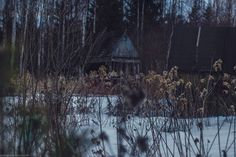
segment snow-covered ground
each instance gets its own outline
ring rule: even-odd
[[[173,119],[166,117],[149,117],[143,118],[135,116],[130,115],[123,126],[126,132],[125,134],[131,139],[140,136],[147,137],[149,146],[151,147],[153,143],[153,133],[150,124],[155,122],[153,131],[154,130],[160,142],[159,145],[162,156],[180,156],[181,152],[186,156],[192,156],[194,157],[201,152],[204,152],[205,155],[209,157],[214,157],[222,155],[223,157],[223,151],[226,151],[228,157],[236,156],[235,152],[236,150],[234,141],[236,136],[236,118],[232,116],[230,117],[214,117],[199,119],[178,119],[172,124],[170,128],[172,128],[170,132],[165,131],[170,127],[170,121],[174,121]],[[102,132],[105,132],[109,139],[109,142],[105,142],[105,149],[110,156],[117,156],[118,144],[117,139],[117,123],[120,119],[120,117],[110,116],[106,115],[107,107],[111,103],[115,103],[118,97],[92,97],[90,98],[86,98],[87,104],[92,103],[97,106],[97,112],[87,117],[89,122],[83,127],[95,130],[95,134],[98,134]],[[200,121],[203,123],[203,136],[204,148],[200,146],[201,140],[201,132],[199,126]],[[128,139],[124,138],[123,143],[127,149],[133,147],[128,144],[133,143]],[[189,127],[183,129],[184,125]],[[79,98],[73,98],[74,101]],[[90,152],[87,156],[91,156]],[[127,156],[131,156],[128,153]],[[75,102],[72,104],[76,104]],[[219,148],[221,149],[219,152]]]
[[[220,153],[223,155],[223,150],[226,150],[229,157],[235,156],[234,144],[235,132],[234,128],[232,123],[230,124],[232,117],[220,117],[220,126],[225,121],[218,134],[218,127],[216,123],[218,118],[210,118],[204,119],[208,124],[204,126],[203,132],[203,136],[205,153],[210,157],[216,156],[220,156]],[[162,137],[160,144],[161,150],[163,156],[172,156],[172,154],[175,156],[180,156],[178,148],[178,141],[180,142],[185,155],[186,149],[190,149],[191,156],[196,156],[200,149],[199,142],[195,144],[196,139],[200,140],[200,129],[196,126],[194,124],[190,131],[185,131],[187,132],[182,131],[168,132],[160,131],[159,133]],[[106,149],[109,153],[108,154],[112,155],[117,156],[117,128],[113,125],[116,120],[116,117],[109,117],[104,116],[103,123],[102,131],[106,133],[109,138],[110,143],[106,143],[112,145],[110,150],[110,146],[106,145]],[[132,136],[142,135],[148,137],[149,141],[149,145],[151,145],[152,141],[151,142],[152,136],[151,130],[144,130],[145,127],[149,126],[148,119],[146,118],[139,118],[137,117],[132,120],[125,121],[128,126],[131,122],[133,126],[129,126],[132,128],[136,128],[137,130]],[[99,135],[100,130],[99,126],[93,125],[92,129],[95,130]],[[221,151],[219,152],[219,146],[219,142],[221,147]],[[129,132],[131,128],[127,128],[127,132]],[[220,136],[220,143],[218,140],[218,135]],[[178,136],[180,136],[180,140],[177,140]],[[123,145],[128,145],[125,141]],[[190,121],[198,121],[192,119]],[[140,126],[139,122],[142,122]],[[163,118],[158,117],[162,120]],[[229,128],[231,124],[231,129]],[[189,137],[189,142],[188,140]]]
[[[69,129],[75,121],[77,124],[78,133],[86,130],[88,136],[92,138],[104,132],[107,137],[102,145],[95,146],[91,144],[90,149],[87,154],[88,157],[96,156],[94,152],[98,151],[101,149],[105,150],[107,156],[117,156],[118,152],[118,143],[122,141],[123,144],[127,150],[126,157],[130,156],[131,149],[133,148],[135,139],[138,137],[143,137],[147,138],[149,148],[148,151],[160,150],[158,152],[164,157],[173,156],[196,157],[200,152],[204,152],[205,156],[210,157],[223,156],[223,151],[227,152],[227,157],[232,157],[236,156],[236,144],[235,140],[236,134],[236,116],[224,117],[213,117],[198,119],[176,119],[174,120],[168,117],[139,117],[132,115],[128,115],[121,125],[117,125],[121,120],[121,117],[113,116],[106,114],[108,110],[108,106],[114,106],[119,98],[115,96],[101,97],[87,97],[73,96],[70,103],[72,114],[68,115],[67,128]],[[86,106],[93,109],[91,113],[78,114],[77,110],[78,106]],[[19,102],[16,100],[8,100],[9,98],[5,99],[11,107],[10,103]],[[159,146],[153,144],[153,137],[155,137]],[[203,125],[202,138],[201,135],[200,127],[201,121]],[[117,131],[120,126],[123,130],[123,134]],[[147,156],[145,153],[140,156]],[[204,144],[201,144],[201,138],[202,140]],[[155,156],[159,156],[157,152]]]

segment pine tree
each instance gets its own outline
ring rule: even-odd
[[[201,9],[200,5],[198,0],[195,0],[190,14],[189,15],[189,20],[190,24],[195,25],[200,25],[202,20]]]
[[[96,0],[96,32],[100,32],[106,29],[109,31],[121,31],[123,28],[123,8],[122,1],[120,0]]]
[[[215,15],[214,17],[215,14],[213,9],[211,5],[209,4],[203,14],[203,24],[209,26],[213,25],[214,23],[215,25]]]

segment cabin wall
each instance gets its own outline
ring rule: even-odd
[[[2,45],[3,41],[3,32],[0,26],[0,45]]]
[[[92,71],[98,71],[100,66],[105,66],[108,72],[110,72],[114,71],[118,73],[122,73],[121,72],[126,75],[132,75],[139,74],[140,72],[140,63],[138,62],[134,63],[128,62],[99,62],[101,63],[96,63],[88,64],[85,69],[85,73],[89,74]]]
[[[236,65],[236,60],[232,58],[236,58],[236,43],[235,45],[236,37],[236,29],[228,27],[201,27],[199,42],[198,48],[197,45],[197,39],[198,35],[199,27],[187,26],[182,26],[180,27],[176,27],[174,31],[174,35],[172,41],[171,49],[168,68],[175,66],[179,67],[181,71],[186,72],[208,72],[212,70],[212,65],[216,60],[221,58],[224,61],[223,66],[223,70],[230,73],[233,72],[233,66]]]
[[[187,71],[192,71],[195,65],[195,61],[196,45],[198,31],[197,28],[189,27],[180,27],[174,30],[174,32],[171,48],[170,55],[168,63],[169,63],[168,67],[170,68],[174,66],[178,66],[181,69]]]
[[[140,66],[140,70],[144,73],[148,73],[148,71],[153,70],[158,72],[162,72],[165,68],[166,64],[166,56],[168,48],[170,33],[171,35],[171,27],[168,26],[170,25],[155,25],[144,33],[140,39],[140,45],[137,45],[137,34],[136,30],[134,30],[130,31],[129,35],[135,45],[135,46],[138,50],[141,63]]]

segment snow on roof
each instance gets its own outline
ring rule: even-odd
[[[119,35],[118,33],[110,32],[104,35],[103,39],[96,44],[92,54],[92,60],[95,59],[95,60],[97,59],[102,60],[106,58],[139,58],[139,55],[133,43],[126,33]]]
[[[112,47],[112,56],[115,57],[129,57],[138,58],[138,53],[135,48],[132,42],[129,37],[125,34],[123,34],[120,39],[116,42],[114,44]]]

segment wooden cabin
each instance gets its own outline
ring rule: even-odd
[[[0,28],[0,45],[4,44],[3,43],[3,32],[1,28],[1,25]]]
[[[133,43],[127,34],[125,33],[121,35],[117,34],[113,32],[114,33],[106,33],[103,38],[99,43],[95,45],[94,50],[91,55],[87,66],[86,69],[87,72],[93,70],[97,70],[101,65],[105,65],[109,70],[110,71],[122,72],[127,75],[130,74],[136,74],[140,72],[140,60],[138,52]]]
[[[179,66],[180,71],[187,72],[208,72],[212,70],[212,65],[216,60],[221,59],[223,60],[223,72],[233,73],[233,68],[236,64],[236,28],[230,27],[204,27],[182,26],[177,26],[174,30],[173,36],[171,40],[171,47],[167,57],[167,65],[169,69],[174,66]]]

